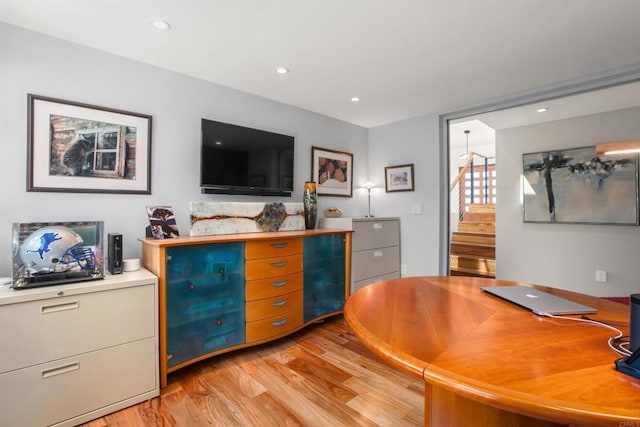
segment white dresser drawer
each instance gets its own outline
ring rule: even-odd
[[[0,342],[6,344],[0,356],[0,373],[128,342],[154,336],[156,311],[155,296],[155,284],[55,298],[0,306]]]
[[[368,285],[382,281],[392,279],[399,278],[400,276],[399,272],[395,272],[386,274],[379,276],[373,277],[358,281],[352,282],[351,286],[350,293],[351,294],[360,289]]]
[[[352,255],[352,281],[354,282],[373,277],[399,271],[399,246],[393,246],[355,252]]]
[[[399,220],[373,220],[363,221],[353,221],[353,227],[354,233],[352,239],[352,251],[356,252],[362,250],[399,245]]]
[[[109,348],[6,373],[0,375],[0,424],[4,427],[42,426],[60,423],[78,416],[153,390],[157,388],[157,364],[147,362],[155,357],[155,337]],[[69,422],[72,426],[78,422]]]

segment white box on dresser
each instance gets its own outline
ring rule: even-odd
[[[393,217],[343,217],[339,218],[320,218],[318,227],[326,229],[338,229],[353,230],[351,268],[351,279],[350,294],[369,284],[384,280],[400,277],[400,227],[399,218]]]
[[[25,426],[72,426],[97,418],[159,395],[157,315],[158,299],[157,277],[146,270],[142,269],[98,280],[15,291],[6,285],[0,287],[0,420],[2,427]]]

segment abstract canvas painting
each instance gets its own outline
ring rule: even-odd
[[[597,155],[595,146],[588,147],[523,154],[523,186],[524,222],[565,223],[610,224],[638,225],[638,177],[637,156],[633,154],[609,155]]]

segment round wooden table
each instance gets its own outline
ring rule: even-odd
[[[529,285],[525,283],[466,277],[416,277],[384,281],[360,289],[347,300],[344,311],[346,321],[353,332],[364,344],[385,361],[425,380],[425,426],[539,426],[554,425],[640,427],[640,380],[616,371],[614,363],[620,356],[608,347],[607,340],[616,333],[609,329],[581,322],[542,317],[481,291],[481,286],[500,285]],[[540,286],[532,286],[599,310],[589,318],[622,324],[629,323],[629,306],[598,298]],[[622,327],[624,334],[628,333],[628,328]]]

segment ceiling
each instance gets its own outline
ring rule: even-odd
[[[463,131],[470,130],[468,137],[470,150],[490,157],[495,156],[495,131],[505,129],[552,121],[561,120],[633,107],[640,106],[640,81],[549,100],[507,109],[483,113],[454,120],[450,123],[449,136],[451,150],[465,151],[467,135]],[[542,107],[545,111],[538,112]]]
[[[366,127],[372,127],[422,115],[447,112],[488,100],[640,64],[640,0],[197,0],[0,0],[0,20],[11,24],[305,109]],[[165,19],[171,26],[170,31],[158,31],[149,24],[152,19]],[[287,67],[291,72],[281,75],[274,72],[277,66]],[[354,95],[361,99],[356,104],[350,101]]]

